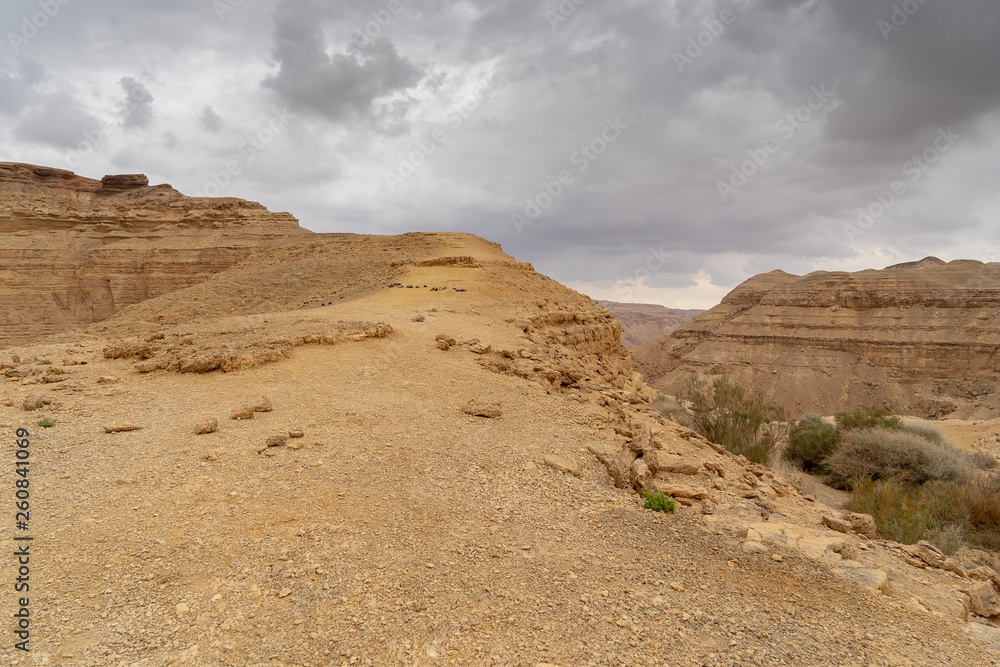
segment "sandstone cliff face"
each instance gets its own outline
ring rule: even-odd
[[[979,418],[998,415],[1000,395],[995,395],[1000,363],[1000,264],[961,260],[946,263],[931,258],[886,269],[847,273],[818,272],[799,277],[777,271],[758,276],[737,287],[716,307],[676,330],[668,337],[640,348],[636,355],[637,367],[655,387],[668,393],[676,393],[693,376],[724,376],[768,395],[794,412],[829,413],[861,404],[879,404],[909,415]]]
[[[653,342],[671,333],[683,324],[704,311],[674,309],[654,304],[619,303],[608,301],[598,301],[598,303],[608,309],[623,327],[624,331],[621,337],[622,343],[630,349],[634,350],[647,343]]]
[[[201,282],[259,249],[312,238],[316,235],[299,227],[296,219],[287,213],[273,213],[256,203],[230,198],[188,198],[167,185],[149,186],[145,175],[109,175],[100,181],[78,176],[69,171],[14,163],[0,163],[0,347],[31,342],[47,335],[105,319],[125,306]]]

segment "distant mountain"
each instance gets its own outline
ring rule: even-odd
[[[609,310],[625,329],[621,337],[623,345],[633,350],[644,344],[660,339],[704,311],[672,309],[660,305],[621,303],[599,300],[598,303]]]
[[[796,417],[807,412],[826,414],[863,405],[884,405],[897,413],[931,417],[950,416],[967,420],[1000,417],[1000,264],[958,259],[947,264],[934,257],[882,269],[856,272],[816,272],[801,277],[778,271],[756,276],[736,288],[716,306],[661,339],[635,350],[636,367],[655,388],[669,394],[678,392],[693,377],[725,377],[785,407]]]

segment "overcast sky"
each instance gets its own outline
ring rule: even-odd
[[[238,196],[296,215],[304,227],[321,232],[392,233],[445,230],[472,232],[498,242],[512,255],[591,297],[693,308],[712,306],[734,286],[758,272],[874,269],[930,255],[1000,262],[1000,3],[995,0],[467,0],[174,0],[164,4],[125,0],[6,0],[0,7],[0,160],[60,166],[89,177],[138,172],[190,194]]]

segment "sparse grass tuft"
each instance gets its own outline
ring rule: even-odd
[[[913,544],[920,540],[927,540],[935,544],[946,553],[952,553],[963,545],[969,533],[970,526],[963,503],[955,501],[962,496],[962,487],[954,482],[933,481],[920,485],[911,485],[896,479],[888,479],[876,481],[869,479],[856,479],[852,485],[853,489],[848,508],[853,511],[872,515],[883,537],[905,544]]]
[[[50,428],[55,426],[57,422],[53,419],[46,417],[38,422],[38,426],[44,428]]]
[[[651,510],[670,513],[675,511],[676,505],[673,498],[661,492],[654,494],[648,491],[645,493],[645,502],[644,507]]]

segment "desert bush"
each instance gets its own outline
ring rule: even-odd
[[[661,492],[654,494],[648,491],[645,494],[645,500],[644,507],[651,510],[669,513],[675,511],[676,507],[675,502],[673,498]]]
[[[928,481],[956,481],[969,470],[968,458],[960,451],[943,442],[939,443],[932,442],[920,436],[899,429],[885,428],[853,430],[844,433],[839,447],[826,461],[830,474],[829,482],[837,488],[851,489],[853,480],[860,479],[883,480],[892,479],[911,484],[921,484]]]
[[[731,383],[726,378],[718,378],[710,385],[700,380],[692,380],[679,395],[679,399],[689,402],[692,415],[693,428],[707,439],[724,447],[735,454],[741,454],[753,462],[767,464],[774,449],[782,435],[782,428],[772,423],[786,419],[783,409],[767,402],[761,397],[750,396],[744,389]]]
[[[972,473],[968,476],[962,490],[961,499],[970,524],[973,542],[977,546],[995,551],[1000,550],[1000,471]]]
[[[903,424],[900,418],[892,415],[888,409],[876,406],[863,406],[851,411],[836,413],[835,418],[837,427],[842,430],[883,428],[888,429],[903,429]]]
[[[944,444],[945,442],[941,433],[934,429],[916,426],[904,426],[900,429],[903,431],[915,435],[935,444]]]
[[[56,420],[46,417],[38,422],[38,426],[44,428],[50,428],[56,426]]]
[[[808,415],[790,429],[787,445],[782,454],[784,459],[797,465],[801,470],[814,474],[823,474],[827,472],[826,459],[831,456],[836,449],[840,441],[840,432],[832,425],[827,423],[820,417],[816,415]]]
[[[885,538],[905,544],[913,544],[920,540],[928,540],[946,553],[953,553],[967,541],[970,528],[970,521],[962,503],[955,501],[962,496],[963,488],[956,482],[933,481],[915,486],[896,479],[886,479],[877,481],[870,479],[857,479],[852,483],[853,489],[849,505],[851,511],[869,514],[874,518],[880,534]]]
[[[970,466],[976,470],[983,470],[983,471],[996,469],[998,466],[998,462],[995,457],[985,452],[973,452],[967,454],[970,464]]]

